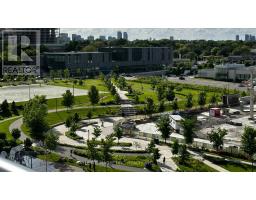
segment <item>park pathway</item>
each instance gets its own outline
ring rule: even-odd
[[[178,168],[178,167],[175,162],[174,162],[172,158],[173,156],[172,152],[170,147],[166,146],[162,146],[158,145],[156,146],[159,150],[159,152],[161,155],[160,159],[158,159],[159,164],[160,162],[160,167],[163,172],[172,172],[177,170]],[[165,163],[163,163],[163,159],[165,156]]]
[[[187,151],[193,156],[193,158],[198,160],[202,162],[208,166],[214,169],[219,172],[229,172],[229,171],[209,161],[204,159],[201,155],[190,150]]]

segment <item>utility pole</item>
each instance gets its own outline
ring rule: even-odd
[[[250,96],[250,119],[253,120],[254,120],[254,92],[253,77],[253,70],[251,70],[251,81]]]

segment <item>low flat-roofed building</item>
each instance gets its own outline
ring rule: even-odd
[[[180,124],[183,119],[180,115],[171,115],[169,116],[170,118],[170,124],[173,129],[177,131],[180,131],[181,125],[182,124]]]
[[[98,69],[103,72],[109,72],[114,66],[119,66],[120,71],[127,71],[131,72],[156,70],[161,70],[165,66],[171,66],[173,60],[172,57],[172,49],[167,47],[127,47],[121,48],[101,48],[96,52],[47,52],[42,55],[42,60],[41,64],[44,69],[61,69],[70,68],[72,72],[72,70],[76,68],[87,69],[91,68]]]

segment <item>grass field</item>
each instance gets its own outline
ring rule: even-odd
[[[9,140],[13,139],[13,138],[9,130],[9,126],[20,117],[15,117],[10,119],[9,119],[3,122],[0,122],[0,131],[6,133],[7,139]]]
[[[139,101],[141,102],[145,102],[148,97],[152,98],[157,105],[159,102],[157,96],[157,92],[154,90],[153,90],[151,85],[147,83],[141,83],[134,81],[127,81],[127,83],[131,85],[134,90],[139,92]],[[192,89],[186,88],[182,88],[182,90],[180,91],[174,90],[175,94],[175,96],[178,100],[179,108],[183,108],[185,107],[185,103],[186,97],[189,93],[193,95],[193,102],[194,106],[198,106],[197,100],[198,96],[201,91],[199,90]],[[213,92],[207,92],[207,97],[206,104],[209,103],[210,97],[215,93]],[[133,97],[129,96],[130,99],[133,99],[131,98]],[[168,103],[168,101],[165,102]]]
[[[99,91],[103,91],[108,92],[108,90],[104,82],[105,81],[103,81],[99,79],[85,79],[87,80],[83,80],[83,85],[75,84],[74,83],[74,87],[80,89],[84,89],[89,90],[92,85],[96,86]],[[69,87],[73,87],[73,81],[71,80],[54,80],[56,81],[51,81],[47,84],[58,86]]]
[[[174,161],[178,166],[180,170],[180,171],[185,172],[215,172],[217,171],[212,168],[197,160],[190,157],[186,162],[185,164],[180,164],[179,162],[179,158],[177,157],[172,159],[174,160]]]
[[[91,104],[89,100],[89,96],[88,95],[85,95],[81,96],[75,96],[75,102],[73,107],[90,106],[91,106]],[[56,109],[56,103],[57,105],[57,109],[65,108],[62,104],[62,99],[64,98],[54,98],[52,99],[48,99],[47,102],[48,108],[49,110]],[[114,100],[113,96],[109,93],[102,93],[104,94],[100,94],[100,100],[98,104],[95,105],[101,105],[101,103],[105,103],[108,104],[108,102],[113,102]],[[18,106],[23,105],[27,102],[19,102],[15,104]]]
[[[220,166],[231,172],[252,172],[252,166],[250,165],[245,164],[241,163],[230,162],[220,158],[210,157],[212,156],[207,156],[206,159],[207,159],[215,164]],[[256,168],[254,165],[253,170],[254,171],[256,172]]]

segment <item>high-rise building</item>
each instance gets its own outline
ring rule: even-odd
[[[103,41],[107,40],[106,39],[106,37],[102,35],[98,37],[100,38],[99,39]]]
[[[94,36],[91,35],[87,37],[87,40],[92,41],[94,41]]]
[[[172,36],[170,36],[170,40],[173,41],[174,39],[174,37]]]
[[[128,33],[127,32],[123,32],[123,39],[128,40]]]
[[[245,34],[245,41],[249,41],[250,39],[250,35],[249,34]]]
[[[239,41],[239,35],[236,35],[236,41]]]
[[[10,30],[10,31],[14,31],[13,34],[23,35],[27,36],[30,40],[31,45],[36,43],[36,37],[34,33],[36,31],[40,31],[40,44],[53,44],[57,42],[57,37],[58,39],[60,30],[57,28],[2,28],[1,27],[0,32]],[[0,33],[0,39],[2,36],[2,34]],[[15,32],[15,31],[19,31],[20,32]]]
[[[57,39],[58,43],[62,44],[65,43],[63,44],[70,42],[70,37],[69,39],[68,33],[60,33],[59,39],[58,37]]]
[[[119,31],[117,33],[117,39],[122,39],[122,33],[123,32]]]
[[[76,34],[72,34],[72,41],[82,41],[83,39],[81,36],[81,35]]]

